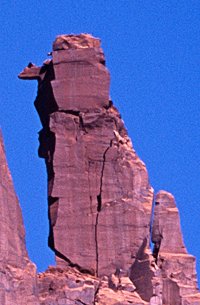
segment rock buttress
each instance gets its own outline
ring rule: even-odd
[[[98,39],[85,34],[75,36],[69,35],[58,36],[53,45],[52,60],[45,61],[41,68],[31,64],[18,76],[23,79],[38,79],[38,93],[35,103],[43,128],[39,134],[40,144],[39,155],[44,158],[47,166],[48,180],[49,216],[50,226],[49,245],[56,253],[58,265],[67,261],[70,265],[97,275],[109,275],[117,269],[128,269],[134,261],[135,255],[143,242],[144,238],[149,239],[149,228],[153,193],[149,184],[147,171],[145,166],[135,153],[120,115],[109,99],[109,90],[110,76],[105,64],[105,58]]]

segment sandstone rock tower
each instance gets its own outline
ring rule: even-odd
[[[126,130],[118,112],[109,99],[109,86],[110,78],[109,73],[105,66],[105,58],[99,40],[87,35],[77,36],[59,36],[53,44],[52,61],[45,62],[41,69],[31,65],[20,74],[21,78],[33,78],[33,72],[39,81],[38,94],[35,102],[35,106],[40,116],[43,128],[40,132],[40,142],[39,155],[44,158],[47,166],[49,195],[48,193],[50,227],[49,244],[58,257],[58,265],[64,261],[81,269],[97,275],[108,275],[115,272],[116,268],[128,270],[133,262],[133,257],[140,247],[144,239],[149,239],[149,229],[153,196],[145,166],[133,149]]]
[[[178,212],[173,195],[161,190],[155,197],[155,208],[153,190],[149,183],[146,167],[134,150],[119,113],[109,98],[109,85],[110,77],[105,65],[105,59],[99,40],[87,34],[63,35],[57,37],[53,45],[52,59],[45,61],[40,68],[30,63],[18,77],[22,79],[36,79],[38,83],[38,92],[35,102],[35,106],[41,120],[42,128],[39,134],[39,156],[45,159],[48,178],[49,236],[49,245],[56,255],[57,265],[54,271],[50,270],[39,276],[38,304],[87,304],[106,305],[113,304],[190,305],[200,305],[200,298],[197,288],[194,257],[187,254],[182,237]],[[154,245],[153,254],[150,248],[150,239]],[[68,280],[62,277],[65,273]]]

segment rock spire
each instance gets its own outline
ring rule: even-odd
[[[39,84],[35,105],[40,117],[43,128],[40,132],[40,142],[39,155],[44,158],[47,166],[49,195],[48,199],[50,227],[49,244],[58,258],[58,266],[64,262],[96,275],[109,275],[119,269],[128,271],[144,239],[149,239],[149,231],[153,193],[152,189],[149,184],[147,171],[145,166],[133,149],[120,115],[109,98],[109,90],[110,76],[105,64],[105,58],[98,39],[83,34],[78,36],[64,35],[57,38],[53,45],[52,60],[47,62],[39,69],[33,65],[29,65],[19,76],[23,79],[32,79],[42,75],[38,80]]]
[[[19,79],[38,80],[38,91],[35,106],[41,120],[42,128],[39,133],[39,156],[45,160],[47,170],[48,184],[49,245],[56,255],[57,267],[50,267],[45,273],[36,275],[32,273],[26,284],[35,292],[27,292],[33,299],[27,299],[26,304],[43,305],[51,304],[78,305],[82,304],[107,305],[138,305],[142,304],[159,305],[200,305],[200,295],[198,291],[195,268],[195,258],[187,253],[182,236],[178,210],[173,196],[165,191],[160,191],[155,197],[149,182],[145,165],[139,158],[133,148],[125,126],[118,111],[109,97],[109,88],[110,76],[105,64],[105,58],[98,39],[87,34],[58,36],[53,44],[52,59],[45,60],[42,66],[38,67],[31,63],[19,74]],[[19,254],[19,268],[26,270],[28,260],[23,240],[24,236],[22,221],[20,215],[14,244]],[[2,299],[2,305],[13,304]],[[22,236],[22,243],[18,242],[18,235]],[[151,252],[150,242],[155,245]],[[22,291],[18,289],[19,296]]]

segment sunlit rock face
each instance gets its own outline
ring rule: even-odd
[[[28,258],[27,253],[25,246],[25,232],[22,219],[21,210],[19,206],[18,200],[14,190],[12,179],[7,164],[2,136],[0,134],[0,200],[1,219],[0,228],[0,236],[1,234],[0,243],[0,247],[1,251],[0,260],[2,261],[6,260],[8,263],[22,267],[26,264]]]
[[[0,220],[0,304],[5,305],[9,305],[13,304],[20,305],[32,304],[37,305],[37,299],[35,290],[36,286],[36,268],[29,260],[26,249],[25,242],[25,231],[24,229],[21,211],[17,197],[15,193],[11,176],[7,164],[2,136],[0,132],[0,209],[1,213]]]
[[[105,65],[105,57],[100,45],[100,40],[88,34],[58,36],[53,44],[52,58],[44,61],[42,66],[38,67],[31,63],[19,74],[19,79],[38,80],[38,93],[34,104],[41,120],[42,128],[39,133],[39,156],[45,159],[48,181],[49,245],[56,255],[57,266],[37,276],[37,302],[42,305],[56,304],[73,305],[87,304],[102,305],[138,305],[142,304],[159,305],[200,305],[200,298],[197,286],[194,257],[188,254],[183,242],[178,211],[174,198],[169,192],[161,191],[153,198],[153,191],[149,183],[147,170],[144,164],[139,158],[133,148],[126,129],[119,113],[109,96],[110,75]],[[153,253],[150,248],[150,240],[154,244]]]
[[[59,265],[65,262],[96,275],[108,275],[118,269],[128,270],[134,260],[134,256],[145,238],[149,239],[149,230],[153,193],[148,181],[148,176],[144,163],[136,156],[120,115],[109,98],[110,75],[105,65],[105,58],[98,39],[86,34],[82,34],[78,36],[64,35],[58,37],[53,44],[52,61],[45,62],[39,72],[35,66],[29,65],[19,77],[27,79],[29,74],[33,80],[32,68],[37,71],[35,77],[42,76],[39,80],[38,93],[35,103],[44,128],[40,131],[40,142],[39,155],[45,158],[48,174],[50,234],[49,239],[49,245],[56,253]]]
[[[170,193],[164,191],[160,191],[155,197],[154,218],[152,230],[152,241],[155,245],[155,252],[158,247],[160,253],[164,252],[171,253],[179,253],[186,254],[187,252],[185,247],[183,241],[180,225],[179,212],[176,205],[174,198]]]
[[[154,219],[152,229],[152,241],[154,244],[154,249],[153,253],[161,273],[162,283],[163,288],[162,292],[164,304],[174,304],[176,299],[177,304],[200,304],[200,298],[197,303],[191,303],[191,296],[198,292],[197,283],[195,260],[193,256],[188,254],[184,244],[180,226],[179,212],[176,205],[173,195],[165,191],[161,191],[155,196]]]

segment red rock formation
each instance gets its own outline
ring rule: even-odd
[[[45,72],[44,78],[39,79],[38,95],[35,102],[44,129],[40,133],[40,144],[39,154],[46,159],[49,184],[50,245],[60,259],[96,275],[109,275],[119,269],[128,270],[134,261],[134,257],[144,240],[149,238],[149,230],[153,193],[148,181],[148,175],[144,164],[137,156],[127,135],[126,130],[118,112],[109,99],[109,74],[105,66],[105,61],[99,40],[84,34],[78,36],[64,35],[57,38],[53,46],[52,61],[44,64],[40,69],[30,65],[20,74],[20,79],[37,78]],[[58,259],[58,264],[62,263]]]
[[[163,290],[162,292],[164,304],[173,304],[175,298],[178,304],[186,304],[189,296],[194,295],[198,293],[196,273],[195,266],[196,268],[195,259],[193,256],[188,254],[183,242],[183,240],[180,225],[179,213],[175,203],[174,197],[169,193],[161,190],[155,197],[154,220],[152,230],[152,241],[155,245],[154,252],[154,257],[156,254],[156,261],[161,273]],[[194,303],[187,303],[192,304]]]
[[[152,241],[155,245],[154,253],[156,257],[156,252],[181,253],[185,254],[187,252],[183,242],[180,225],[179,213],[175,203],[174,197],[169,193],[164,191],[160,191],[155,197],[154,218],[152,230]]]
[[[4,148],[2,136],[0,133],[0,209],[1,213],[0,228],[0,304],[3,305],[12,305],[10,304],[21,305],[32,304],[37,305],[37,297],[35,296],[36,280],[36,267],[29,261],[25,245],[25,234],[20,207],[15,193],[11,176],[7,165]]]
[[[115,288],[111,285],[110,281],[106,276],[100,279],[88,274],[81,273],[74,268],[69,267],[67,268],[59,268],[51,267],[44,273],[38,275],[39,299],[42,305],[56,304],[71,305],[79,305],[83,304],[88,305],[125,305],[132,304],[143,305],[148,303],[143,301],[137,293],[133,284],[127,277],[115,278]]]
[[[58,36],[53,45],[52,60],[45,61],[41,68],[30,63],[19,76],[22,79],[36,79],[38,83],[38,93],[35,103],[43,128],[39,134],[40,145],[39,156],[45,159],[48,177],[48,196],[50,229],[49,244],[57,256],[57,267],[52,267],[42,274],[38,274],[36,286],[34,272],[27,278],[27,267],[29,263],[23,241],[18,242],[18,236],[25,237],[21,217],[16,217],[20,221],[14,222],[16,237],[12,247],[5,237],[8,250],[13,247],[19,255],[18,270],[25,270],[21,278],[26,278],[27,291],[23,297],[21,288],[16,288],[12,301],[7,301],[2,297],[1,304],[13,304],[14,297],[18,294],[19,298],[14,304],[69,305],[79,304],[96,305],[138,305],[142,304],[159,305],[200,305],[200,295],[197,289],[194,256],[188,255],[184,245],[181,232],[178,212],[172,194],[162,191],[157,194],[155,208],[152,209],[153,192],[148,181],[148,175],[144,164],[135,153],[120,115],[109,99],[109,74],[105,66],[105,59],[98,39],[86,34],[79,35],[66,35]],[[152,254],[149,246],[150,238],[150,222],[152,210],[154,211],[151,238],[155,246]],[[10,216],[6,214],[6,223],[10,221]],[[14,275],[6,284],[11,285]],[[20,214],[18,207],[14,212]],[[2,222],[3,231],[7,229]],[[6,265],[11,263],[5,258]],[[10,197],[6,192],[5,198]]]

